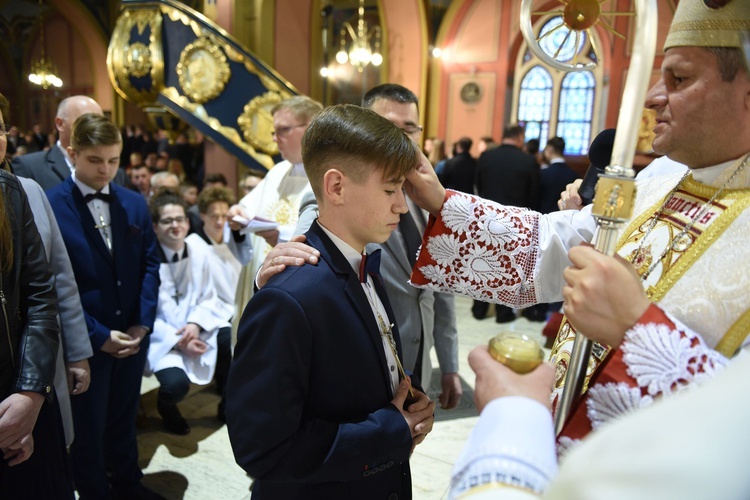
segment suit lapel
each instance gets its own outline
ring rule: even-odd
[[[306,235],[308,239],[307,243],[321,251],[321,258],[327,262],[333,271],[344,280],[343,288],[348,300],[355,309],[366,329],[366,334],[378,358],[384,383],[390,391],[391,384],[380,331],[367,298],[357,275],[349,263],[315,221]],[[387,309],[390,318],[393,312]]]
[[[55,145],[49,149],[47,156],[47,160],[52,171],[63,181],[72,175],[64,156],[58,147]]]
[[[109,203],[110,217],[110,227],[113,245],[113,254],[115,263],[118,273],[125,272],[129,269],[134,269],[131,262],[130,264],[122,259],[131,253],[126,250],[128,242],[126,241],[127,233],[127,228],[129,228],[127,213],[118,195],[117,188],[110,182],[110,192],[113,196],[113,201]],[[117,249],[122,249],[118,253]]]
[[[71,184],[70,192],[71,196],[67,197],[69,207],[77,214],[84,232],[91,243],[107,260],[112,261],[112,256],[107,248],[103,238],[99,229],[96,228],[96,223],[87,205],[83,200],[83,196],[71,177],[64,182]],[[113,239],[113,248],[115,244]]]

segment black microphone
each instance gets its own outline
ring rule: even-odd
[[[590,165],[584,177],[578,192],[585,206],[592,203],[595,192],[595,188],[599,175],[604,173],[605,169],[610,163],[615,137],[616,129],[606,129],[597,135],[591,144],[588,154]]]

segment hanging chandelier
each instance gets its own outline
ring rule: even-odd
[[[42,0],[39,0],[40,43],[40,58],[32,62],[30,72],[28,76],[29,81],[40,86],[45,90],[52,86],[57,87],[61,87],[63,83],[61,79],[56,74],[56,69],[50,58],[46,58],[45,49],[44,28],[42,12]]]
[[[349,62],[361,73],[369,63],[376,67],[381,65],[384,60],[380,51],[381,43],[381,30],[380,26],[376,25],[370,28],[364,18],[364,0],[359,0],[357,28],[355,30],[349,22],[344,22],[341,30],[340,39],[340,49],[336,55],[336,59],[339,64],[345,64]],[[349,46],[349,50],[346,49],[346,38],[347,32],[351,40]],[[373,47],[371,48],[370,39],[373,39]]]

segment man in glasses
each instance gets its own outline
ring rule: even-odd
[[[313,116],[323,109],[321,104],[305,96],[295,96],[279,103],[271,110],[274,128],[273,136],[283,160],[272,168],[255,189],[240,200],[239,204],[232,207],[228,215],[231,228],[236,231],[241,230],[243,226],[231,219],[238,215],[248,219],[259,218],[278,223],[278,227],[246,235],[243,244],[252,247],[253,256],[248,266],[244,268],[239,282],[236,301],[240,314],[252,296],[253,290],[253,279],[267,253],[279,242],[288,241],[291,237],[296,226],[300,203],[304,194],[312,191],[302,163],[301,140]]]

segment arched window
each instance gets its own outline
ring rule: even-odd
[[[591,134],[591,124],[593,115],[595,88],[595,79],[592,73],[588,71],[569,73],[563,78],[558,110],[557,135],[563,138],[566,144],[566,154],[583,155],[587,153]]]
[[[560,136],[566,140],[566,155],[587,155],[591,135],[598,125],[597,114],[601,99],[602,77],[601,63],[593,71],[565,72],[548,67],[530,51],[524,40],[516,64],[514,91],[514,120],[526,128],[526,139],[538,138],[542,149],[549,137]],[[537,23],[540,42],[543,51],[561,61],[577,63],[597,62],[590,38],[584,32],[577,36],[565,27],[560,15],[543,19]],[[591,36],[597,36],[595,31],[591,30]]]
[[[524,123],[526,131],[526,140],[535,138],[546,144],[551,114],[553,81],[548,71],[541,66],[535,66],[526,73],[521,83],[518,111],[518,121]]]

